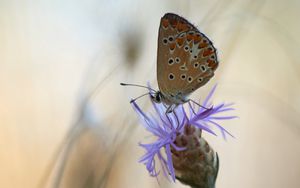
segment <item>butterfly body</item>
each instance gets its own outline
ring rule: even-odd
[[[157,58],[157,78],[159,90],[155,95],[153,99],[160,97],[160,101],[154,100],[156,102],[162,102],[167,105],[175,107],[180,104],[184,103],[188,101],[188,96],[194,91],[208,82],[213,76],[218,64],[216,50],[211,41],[194,26],[185,19],[173,13],[166,13],[161,19],[159,30]]]

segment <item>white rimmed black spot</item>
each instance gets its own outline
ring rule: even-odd
[[[193,79],[190,75],[187,79],[187,80],[190,84],[193,80]]]
[[[175,60],[176,63],[180,63],[180,58],[178,57],[176,57]]]
[[[163,38],[163,40],[162,40],[164,45],[166,45],[168,43],[168,39],[167,38]]]
[[[173,65],[174,63],[174,59],[173,58],[169,58],[168,63],[169,65]]]
[[[206,70],[206,66],[205,65],[201,65],[200,68],[202,72],[205,72]]]
[[[190,48],[187,44],[185,47],[184,45],[184,50],[187,52]]]
[[[173,36],[169,36],[168,38],[169,42],[173,42],[174,40]]]
[[[200,77],[196,80],[200,83],[204,80],[202,79],[204,78]]]
[[[170,73],[168,76],[169,80],[174,80],[175,78],[174,74]]]
[[[187,79],[186,78],[186,74],[181,74],[180,78],[183,80]]]
[[[198,68],[199,64],[200,63],[196,62],[194,64],[194,68]]]

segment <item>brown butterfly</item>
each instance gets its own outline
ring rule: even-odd
[[[214,75],[214,72],[218,66],[216,50],[211,41],[194,26],[185,19],[184,18],[172,13],[167,13],[161,18],[158,39],[157,64],[157,78],[159,90],[152,94],[151,95],[152,100],[158,103],[162,102],[168,106],[167,112],[171,112],[179,105],[193,100],[187,98],[191,93],[207,83]]]

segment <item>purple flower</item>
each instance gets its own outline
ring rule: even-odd
[[[201,105],[206,108],[202,108],[188,103],[187,108],[188,114],[182,105],[180,105],[171,113],[166,113],[166,107],[162,104],[151,102],[155,110],[155,114],[145,114],[136,103],[134,100],[132,103],[133,107],[143,121],[142,122],[144,126],[156,139],[154,142],[146,144],[139,144],[147,151],[140,160],[146,167],[150,175],[155,177],[161,172],[157,168],[156,162],[160,162],[161,169],[166,177],[171,176],[172,180],[175,181],[175,173],[173,165],[171,149],[172,148],[178,151],[182,151],[186,149],[185,147],[179,147],[174,143],[176,136],[182,134],[186,126],[194,126],[200,129],[208,132],[214,135],[218,135],[213,131],[213,127],[219,128],[224,138],[228,135],[232,136],[229,132],[224,129],[217,121],[236,118],[236,116],[220,116],[219,114],[223,112],[234,110],[231,106],[233,104],[224,104],[224,103],[213,105],[210,100],[216,88],[215,85]]]

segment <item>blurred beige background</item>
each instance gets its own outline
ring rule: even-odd
[[[300,188],[300,56],[299,52],[300,42],[299,36],[300,30],[300,1],[296,0],[283,1],[277,0],[213,0],[154,0],[150,1],[124,0],[109,1],[97,0],[50,0],[36,1],[0,0],[0,168],[0,187],[6,188],[29,187],[106,187],[110,188],[129,187],[186,187],[182,185],[169,183],[160,177],[160,186],[154,178],[149,177],[143,165],[137,162],[144,151],[136,144],[141,141],[146,141],[148,135],[137,121],[137,117],[128,102],[131,98],[142,94],[144,90],[137,88],[122,88],[118,83],[123,82],[144,84],[149,80],[157,89],[156,78],[156,65],[157,34],[160,18],[167,12],[174,12],[185,17],[211,38],[218,50],[220,65],[214,78],[205,86],[191,96],[195,99],[202,98],[214,84],[219,83],[214,101],[219,102],[234,102],[239,119],[225,122],[224,126],[237,138],[224,141],[221,136],[216,138],[208,134],[204,135],[219,154],[221,164],[217,184],[217,188],[283,188]],[[140,103],[145,104],[147,99],[142,99]]]

